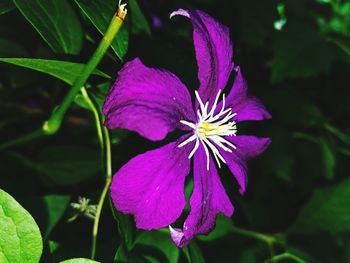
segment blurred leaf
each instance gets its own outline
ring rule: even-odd
[[[288,78],[295,78],[316,76],[322,73],[328,72],[333,58],[333,54],[326,42],[317,32],[305,25],[295,24],[290,23],[279,35],[275,43],[272,65],[272,74],[271,78],[273,82],[278,82]]]
[[[54,52],[68,54],[78,54],[82,48],[83,36],[82,29],[78,18],[69,4],[66,0],[13,0],[15,4],[22,14],[33,26]]]
[[[1,0],[0,5],[0,15],[4,14],[15,9],[15,7],[12,1],[10,0]]]
[[[31,197],[24,199],[22,203],[31,213],[35,217],[43,235],[43,239],[46,240],[49,236],[51,232],[56,225],[62,217],[66,209],[69,204],[70,197],[61,195],[48,195],[43,197]]]
[[[190,243],[190,244],[183,248],[183,251],[189,263],[204,263],[205,261],[202,253],[196,242],[193,239]]]
[[[132,26],[132,32],[135,33],[139,33],[143,32],[149,35],[151,35],[151,30],[149,25],[140,8],[136,0],[129,0],[129,4],[131,12]]]
[[[129,262],[129,253],[128,249],[127,249],[124,241],[122,241],[118,248],[114,257],[114,261],[115,263],[124,262]]]
[[[82,258],[72,258],[74,259],[63,260],[65,261],[60,261],[60,263],[99,263],[98,261],[90,260],[92,259]]]
[[[51,254],[55,253],[59,247],[60,246],[58,242],[51,240],[50,239],[48,243],[49,249]]]
[[[20,263],[24,262],[29,263],[37,263],[41,257],[43,246],[39,228],[30,214],[12,197],[4,191],[0,189],[0,262],[7,263]]]
[[[18,44],[15,42],[4,38],[0,38],[0,56],[22,56],[26,56],[27,54],[23,47],[22,47]]]
[[[345,181],[334,186],[326,188],[320,188],[315,190],[310,200],[302,208],[299,215],[294,223],[290,228],[290,232],[302,233],[313,232],[322,230],[332,232],[334,233],[350,229],[350,179],[346,179]]]
[[[99,151],[84,147],[72,146],[64,146],[55,146],[46,148],[39,152],[37,159],[37,167],[39,171],[49,177],[55,184],[62,185],[69,185],[81,182],[96,174],[100,169],[100,164]]]
[[[334,43],[339,47],[345,52],[349,55],[350,55],[350,39],[339,38],[334,36],[330,37],[328,37],[328,40]]]
[[[86,65],[77,63],[64,61],[52,60],[41,59],[21,58],[0,58],[0,62],[8,63],[27,68],[41,72],[55,77],[62,80],[70,85],[73,85],[74,81],[80,74]],[[94,70],[93,74],[106,78],[110,78],[108,75],[98,70]]]
[[[105,33],[112,18],[117,10],[118,5],[118,1],[114,0],[96,0],[92,1],[82,0],[75,0],[75,1],[81,10],[98,30],[101,34]],[[111,46],[114,51],[119,58],[122,59],[126,53],[128,48],[128,43],[129,35],[125,22],[122,27],[113,41],[112,40]]]
[[[157,259],[151,256],[145,256],[145,259],[150,263],[160,263],[162,262]]]
[[[111,208],[113,216],[118,223],[118,229],[119,233],[125,244],[127,251],[131,250],[134,244],[134,225],[132,217],[128,215],[123,214],[116,210],[112,202],[111,198],[109,198]]]
[[[216,220],[216,225],[214,230],[212,231],[207,235],[199,235],[198,238],[199,240],[204,241],[211,241],[220,238],[224,236],[230,232],[233,225],[231,218],[225,217],[224,215],[220,214],[219,214]]]
[[[165,233],[158,231],[143,231],[137,238],[135,242],[137,244],[141,244],[155,247],[162,251],[168,260],[169,263],[177,263],[179,258],[179,249],[175,246],[170,237],[169,233]]]
[[[325,126],[326,129],[344,143],[350,146],[350,136],[347,134],[343,132],[336,127],[330,124],[331,123],[326,123]]]
[[[336,161],[335,152],[334,148],[329,140],[325,137],[321,137],[319,141],[320,141],[320,143],[321,151],[324,163],[324,174],[327,179],[333,179],[335,174]]]

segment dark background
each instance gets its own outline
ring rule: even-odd
[[[192,242],[185,254],[177,250],[166,233],[136,231],[131,219],[118,214],[120,231],[108,199],[103,210],[97,247],[97,261],[113,262],[117,249],[126,253],[125,260],[131,262],[186,262],[189,256],[195,262],[263,262],[275,255],[286,255],[278,262],[350,262],[350,182],[348,178],[350,150],[349,102],[350,46],[350,2],[333,0],[289,0],[283,1],[261,0],[139,1],[140,13],[130,7],[125,29],[130,33],[124,44],[128,49],[122,61],[140,57],[147,66],[166,68],[175,73],[192,92],[198,87],[197,70],[193,44],[191,23],[183,18],[169,19],[169,14],[179,8],[201,9],[231,28],[235,63],[240,65],[252,94],[260,98],[274,118],[268,121],[239,124],[239,133],[270,137],[273,142],[264,154],[249,163],[249,181],[247,193],[243,197],[238,194],[238,187],[231,174],[224,168],[221,172],[221,177],[235,207],[232,220],[219,217],[216,230],[206,238],[200,238]],[[73,257],[90,257],[92,221],[82,215],[70,224],[66,220],[76,212],[69,206],[69,202],[76,202],[78,196],[90,197],[91,203],[96,204],[104,184],[104,174],[94,120],[91,112],[83,108],[77,99],[68,112],[58,133],[9,147],[0,150],[0,187],[16,198],[33,216],[42,231],[45,247],[41,262],[54,262]],[[6,63],[0,63],[0,145],[38,129],[64,97],[70,87],[62,81],[48,75]],[[88,61],[101,36],[74,1],[67,1],[82,25],[82,48],[72,54],[55,53],[14,5],[0,16],[0,57],[44,58],[84,63]],[[133,133],[115,129],[111,132],[114,173],[133,156],[162,145],[176,136],[172,133],[165,142],[150,142]],[[89,80],[88,90],[100,105],[110,84],[100,77],[92,76]],[[114,78],[123,63],[111,49],[98,68]],[[133,249],[122,248],[124,231],[136,242]],[[272,239],[273,252],[259,234]],[[117,1],[101,1],[105,4],[114,9]],[[238,232],[242,229],[254,231],[247,233]],[[90,5],[91,1],[79,1]]]

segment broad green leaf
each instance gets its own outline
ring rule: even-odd
[[[100,169],[100,158],[99,151],[84,147],[72,146],[62,146],[55,146],[44,149],[38,154],[37,163],[37,167],[40,172],[51,179],[51,181],[58,185],[70,185],[81,182],[96,174]]]
[[[35,218],[43,234],[43,239],[46,240],[49,236],[53,229],[62,217],[65,211],[69,204],[70,197],[62,195],[49,195],[42,197],[28,197],[22,201],[23,206],[27,208]]]
[[[21,58],[0,58],[0,62],[8,63],[27,68],[41,72],[55,77],[62,80],[72,86],[75,80],[83,70],[85,65],[77,63],[64,61],[52,60],[41,59]],[[106,78],[110,78],[108,75],[98,70],[94,70],[93,74]]]
[[[179,250],[171,240],[169,233],[165,233],[158,231],[143,231],[138,237],[135,242],[137,244],[141,244],[155,247],[161,251],[162,251],[168,260],[169,263],[177,263],[179,258]]]
[[[151,35],[151,30],[149,25],[140,8],[136,0],[129,0],[129,5],[131,12],[131,28],[133,33],[137,33],[144,32],[149,35]]]
[[[62,261],[59,262],[61,263],[99,263],[98,261],[90,260],[92,259],[82,258],[73,258],[75,259],[70,259]]]
[[[203,263],[205,262],[204,257],[200,249],[195,241],[191,241],[189,245],[184,248],[183,251],[189,263]]]
[[[11,11],[16,8],[12,1],[10,0],[1,0],[0,3],[0,15],[4,14],[10,11]]]
[[[80,0],[75,0],[75,1],[81,10],[87,17],[102,35],[105,33],[111,20],[117,9],[118,1],[112,0],[96,0],[92,1]],[[128,44],[129,34],[126,25],[125,21],[122,27],[113,41],[112,40],[111,46],[114,51],[119,58],[122,59],[126,53],[128,48]]]
[[[22,14],[32,25],[55,53],[74,54],[78,54],[81,50],[83,39],[82,29],[78,18],[67,0],[13,0],[15,4]]]
[[[42,253],[43,246],[39,228],[30,214],[12,197],[7,193],[0,189],[0,263],[38,263]]]
[[[220,238],[224,236],[230,232],[233,225],[232,222],[231,218],[225,217],[224,215],[220,214],[219,214],[216,221],[216,225],[214,230],[212,231],[207,235],[199,235],[198,238],[199,240],[206,241],[211,241]]]
[[[310,200],[302,208],[299,215],[294,223],[290,228],[290,232],[302,233],[320,231],[320,230],[327,231],[334,233],[342,231],[350,230],[350,179],[348,179],[332,187],[316,189]]]
[[[324,174],[327,179],[333,179],[335,174],[336,161],[335,152],[334,148],[329,139],[325,137],[321,137],[320,140],[320,145],[324,166]]]

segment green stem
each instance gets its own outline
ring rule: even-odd
[[[269,235],[253,231],[244,229],[237,227],[233,226],[231,229],[231,232],[237,234],[255,239],[266,243],[269,249],[269,250],[271,257],[274,257],[275,256],[274,245],[277,243],[281,243],[273,236]]]
[[[231,230],[232,233],[238,234],[256,239],[267,243],[272,243],[270,244],[276,243],[276,239],[272,236],[265,234],[241,228],[237,227],[232,227]]]
[[[60,127],[64,116],[66,112],[76,96],[88,79],[97,66],[104,56],[107,50],[115,36],[118,32],[122,25],[126,14],[127,13],[119,8],[117,13],[113,17],[107,30],[104,36],[96,50],[91,57],[80,76],[76,79],[72,87],[58,108],[54,110],[49,120],[45,122],[43,128],[46,133],[51,134],[55,133]]]
[[[14,146],[19,144],[24,143],[36,138],[46,135],[51,135],[57,132],[61,125],[64,116],[74,99],[104,56],[106,52],[112,41],[118,32],[122,25],[126,15],[126,10],[122,7],[119,6],[117,13],[113,17],[107,30],[104,36],[99,45],[84,68],[84,69],[77,79],[74,82],[72,87],[60,105],[53,111],[51,116],[43,125],[41,129],[0,145],[0,150]]]
[[[265,262],[266,263],[274,262],[278,262],[282,260],[289,259],[290,259],[298,263],[306,263],[306,261],[294,255],[287,252],[286,252],[279,255],[274,256]]]
[[[105,146],[106,154],[105,152],[106,170],[106,178],[105,185],[102,191],[98,205],[94,222],[92,236],[92,242],[91,259],[95,259],[97,238],[99,227],[99,223],[103,206],[111,181],[112,175],[111,151],[111,145],[110,140],[109,133],[107,128],[103,126],[104,137],[105,143],[104,141]]]
[[[93,113],[95,119],[97,132],[102,152],[103,152],[105,147],[104,142],[103,134],[101,124],[101,118],[98,110],[95,106],[89,95],[84,87],[82,89],[81,87],[81,92],[85,100],[85,101],[88,105]]]
[[[18,145],[32,140],[42,136],[45,135],[44,131],[40,129],[41,130],[38,130],[20,137],[13,140],[11,140],[0,145],[0,150],[4,150],[4,149]]]

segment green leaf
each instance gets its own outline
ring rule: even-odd
[[[69,204],[70,198],[69,196],[59,195],[48,195],[43,197],[28,197],[22,201],[23,206],[27,208],[36,219],[39,226],[43,234],[44,241],[48,238],[53,229],[62,217],[66,209]]]
[[[288,78],[295,78],[316,76],[322,73],[328,72],[332,61],[334,57],[330,46],[328,46],[326,41],[314,30],[304,25],[294,24],[291,23],[281,32],[275,43],[272,65],[272,73],[271,78],[273,82],[278,82]],[[314,62],[318,60],[318,64]]]
[[[114,218],[118,223],[118,229],[120,236],[124,242],[124,243],[126,250],[122,250],[119,252],[131,251],[132,248],[134,244],[134,223],[132,217],[128,215],[123,214],[116,210],[112,202],[111,198],[109,198],[110,206]],[[118,250],[121,249],[125,249],[120,246]],[[123,255],[126,253],[122,253]]]
[[[74,259],[63,260],[65,261],[60,261],[60,263],[99,263],[98,261],[90,260],[92,259],[82,258],[72,258]]]
[[[58,242],[51,240],[49,240],[48,244],[50,253],[53,254],[56,252],[60,245]]]
[[[41,256],[43,247],[39,229],[31,215],[12,197],[7,193],[0,189],[0,258],[0,262],[5,263],[38,263]]]
[[[111,20],[117,9],[118,1],[112,0],[96,0],[92,1],[80,0],[75,0],[75,1],[81,10],[87,17],[102,35],[105,33]],[[126,27],[126,23],[123,23],[122,27],[113,41],[112,40],[111,46],[114,51],[121,60],[127,52],[128,46],[129,33]]]
[[[162,251],[168,260],[169,263],[177,263],[179,258],[179,250],[174,244],[171,240],[169,233],[167,231],[166,233],[158,231],[143,231],[138,237],[135,242],[136,243],[155,247],[161,251]]]
[[[52,60],[41,59],[21,58],[0,58],[0,62],[8,63],[27,68],[41,72],[55,77],[62,80],[72,86],[75,80],[79,76],[83,69],[85,65],[77,63],[64,61]],[[98,70],[94,70],[93,74],[106,78],[110,78],[108,75]]]
[[[72,146],[55,146],[44,149],[38,154],[37,163],[37,167],[40,172],[51,179],[56,185],[72,185],[83,181],[96,174],[100,169],[100,160],[99,151],[84,147]]]
[[[328,40],[334,43],[339,47],[346,53],[349,55],[350,55],[350,39],[343,38],[339,37],[331,36],[333,37],[329,37]]]
[[[191,243],[183,249],[183,251],[189,263],[203,263],[205,262],[204,257],[200,249],[195,241],[191,241]]]
[[[324,174],[327,179],[333,179],[335,174],[336,161],[335,152],[334,148],[330,141],[325,137],[321,137],[320,139],[320,143],[321,153],[323,158],[324,164]]]
[[[151,35],[151,30],[149,25],[140,8],[136,0],[129,0],[129,4],[131,12],[131,28],[133,33],[138,33],[143,32],[149,35]]]
[[[341,183],[332,187],[316,189],[310,200],[302,208],[298,217],[294,223],[290,228],[290,232],[301,233],[313,232],[322,230],[334,233],[342,231],[350,230],[350,221],[348,216],[350,213],[350,178]]]
[[[199,240],[206,241],[211,241],[222,237],[229,233],[233,225],[231,219],[221,214],[219,214],[216,221],[216,225],[214,230],[207,235],[199,235],[198,238]]]
[[[69,4],[66,0],[13,0],[15,4],[22,14],[32,25],[55,53],[74,54],[78,54],[81,50],[83,39],[82,29],[78,18]]]
[[[0,5],[0,15],[4,14],[11,11],[16,8],[11,0],[1,0]]]

